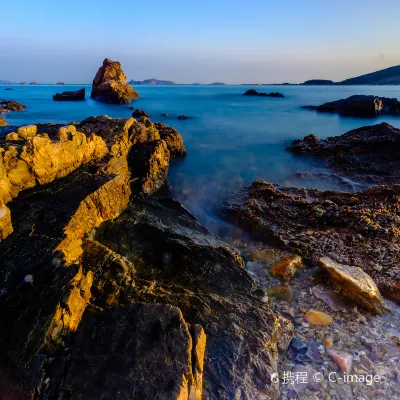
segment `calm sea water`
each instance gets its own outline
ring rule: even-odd
[[[338,189],[343,187],[333,181],[294,178],[296,171],[311,172],[328,172],[317,161],[292,155],[284,149],[292,140],[313,133],[322,138],[339,135],[352,129],[385,121],[400,128],[400,117],[381,117],[374,119],[345,118],[337,115],[323,114],[301,109],[301,105],[315,105],[357,94],[368,94],[400,98],[400,86],[339,86],[329,87],[307,86],[264,86],[255,88],[264,92],[278,91],[284,94],[285,98],[260,98],[241,96],[250,87],[240,86],[138,86],[137,90],[142,97],[131,105],[149,112],[153,121],[160,121],[175,127],[183,136],[189,155],[182,161],[173,162],[170,169],[169,179],[172,195],[178,199],[215,233],[224,225],[217,216],[217,210],[227,192],[251,183],[255,178],[263,178],[271,182],[300,186]],[[54,102],[51,96],[58,91],[78,89],[86,85],[70,85],[60,86],[48,85],[24,86],[16,85],[13,91],[4,91],[5,86],[0,86],[0,98],[20,101],[28,106],[27,111],[6,114],[8,124],[22,124],[46,122],[65,123],[81,120],[89,116],[106,114],[111,117],[129,117],[131,112],[126,105],[107,105],[89,99],[91,86],[87,85],[87,100],[83,102]],[[183,121],[177,120],[179,114],[189,115],[191,119]],[[160,113],[168,113],[170,117],[162,117]]]

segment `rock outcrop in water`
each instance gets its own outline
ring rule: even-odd
[[[320,112],[337,113],[343,116],[364,117],[375,117],[379,115],[400,115],[400,102],[395,98],[388,98],[369,95],[353,95],[348,98],[325,103],[319,106],[303,106],[302,108],[314,110]]]
[[[7,123],[4,118],[0,117],[0,126],[7,126]]]
[[[282,94],[277,92],[272,92],[268,94],[267,93],[259,92],[253,89],[248,89],[243,95],[248,96],[252,96],[271,97],[275,97],[282,98],[286,97]]]
[[[348,132],[340,136],[327,138],[323,140],[314,135],[307,136],[302,140],[294,140],[289,148],[293,152],[304,155],[312,155],[323,159],[328,167],[334,169],[347,176],[370,183],[400,183],[400,130],[387,123],[382,123],[377,125],[361,127]]]
[[[162,124],[153,124],[146,117],[140,120],[93,117],[69,126],[46,124],[17,128],[17,142],[1,139],[0,188],[2,205],[0,215],[1,239],[0,289],[0,393],[6,398],[68,399],[113,397],[117,392],[120,399],[187,399],[276,398],[279,392],[278,385],[271,382],[271,375],[276,372],[278,349],[285,349],[291,339],[291,324],[271,311],[264,295],[247,272],[238,253],[198,223],[196,219],[177,202],[168,198],[157,198],[151,195],[165,182],[170,156],[185,154],[182,139],[176,131]]]
[[[379,186],[357,193],[351,193],[282,187],[268,183],[262,180],[258,180],[225,205],[225,216],[249,231],[258,238],[274,246],[302,255],[305,260],[317,265],[321,257],[328,257],[341,264],[359,267],[373,278],[381,292],[400,302],[400,222],[398,217],[400,210],[400,185]]]
[[[61,93],[57,93],[53,96],[53,100],[58,101],[80,101],[85,100],[85,88],[83,88],[76,91],[66,91]]]
[[[0,101],[0,114],[3,114],[12,111],[22,111],[28,107],[16,101],[10,100],[2,100],[4,101]]]
[[[106,58],[103,63],[102,67],[100,67],[93,81],[91,96],[93,98],[107,103],[120,104],[128,104],[134,99],[138,98],[139,96],[135,90],[127,83],[127,79],[123,71],[120,63],[109,60],[111,59]]]

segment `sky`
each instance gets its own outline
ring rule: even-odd
[[[49,83],[60,81],[68,83],[90,83],[105,57],[120,61],[128,79],[140,80],[151,78],[170,80],[179,83],[209,83],[219,81],[227,83],[296,83],[315,78],[337,81],[400,64],[400,48],[398,44],[399,30],[400,0],[337,0],[333,1],[315,0],[155,0],[140,1],[79,0],[21,0],[4,2],[1,6],[0,43],[0,79],[18,82],[22,80]]]

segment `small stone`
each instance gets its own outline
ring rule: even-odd
[[[272,275],[280,278],[285,281],[289,280],[298,272],[303,268],[302,258],[297,255],[294,256],[286,257],[282,259],[275,264],[271,267],[270,272]]]
[[[189,117],[185,115],[182,115],[178,116],[178,119],[181,120],[185,120],[189,119]]]
[[[323,345],[326,346],[324,347],[329,349],[333,347],[333,342],[331,340],[327,339],[326,339],[323,341]]]
[[[360,358],[360,362],[361,364],[366,370],[371,371],[374,369],[374,363],[365,355],[361,355]]]
[[[328,326],[333,323],[333,319],[329,314],[311,309],[305,314],[305,317],[308,323],[313,325],[322,326]]]
[[[310,324],[305,322],[302,322],[302,326],[306,328],[310,327]]]
[[[273,297],[279,300],[281,300],[289,302],[293,299],[293,295],[292,291],[289,285],[283,285],[279,285],[271,288],[267,290],[267,294],[269,297]]]
[[[298,308],[299,312],[304,313],[306,313],[308,310],[302,307],[299,307],[299,310]]]
[[[296,337],[294,337],[291,342],[290,345],[291,348],[297,352],[295,353],[304,353],[307,349],[307,345],[298,338]]]
[[[24,282],[27,283],[33,283],[33,275],[29,274],[24,277]]]
[[[275,260],[275,250],[273,249],[268,248],[265,248],[261,249],[253,250],[244,255],[245,259],[249,261],[262,262],[260,263],[272,264]]]
[[[326,352],[339,367],[343,373],[348,373],[350,372],[352,367],[353,357],[351,354],[344,351],[334,350],[329,348]]]
[[[295,315],[295,311],[293,307],[289,307],[291,308],[284,309],[283,308],[282,313],[291,317],[294,318]]]
[[[345,309],[346,307],[340,295],[331,289],[323,286],[320,283],[311,289],[312,294],[317,298],[322,301],[326,304],[334,311],[340,311]]]

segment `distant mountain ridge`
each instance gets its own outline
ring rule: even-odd
[[[131,85],[175,85],[175,83],[171,81],[165,80],[160,80],[153,78],[149,79],[146,79],[142,81],[138,81],[130,80],[128,83]]]
[[[314,79],[306,81],[301,85],[400,85],[400,65],[398,65],[370,73],[347,79],[340,82],[335,82],[328,80],[318,79]]]

